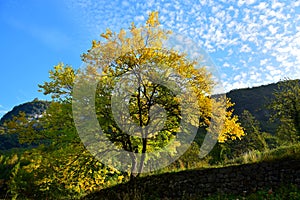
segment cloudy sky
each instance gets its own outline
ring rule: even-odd
[[[128,28],[133,21],[137,24],[145,23],[148,13],[155,10],[159,11],[161,23],[163,27],[183,36],[192,39],[197,46],[207,52],[218,69],[222,83],[226,91],[238,88],[251,87],[274,82],[284,78],[300,78],[300,0],[287,1],[271,0],[267,1],[251,0],[183,0],[179,1],[173,0],[149,0],[145,1],[129,0],[110,1],[106,0],[48,0],[43,1],[35,0],[9,0],[0,2],[0,24],[1,28],[0,35],[1,70],[0,77],[0,116],[16,105],[32,100],[36,97],[46,99],[38,90],[37,85],[48,80],[48,71],[60,61],[78,68],[81,64],[80,55],[89,48],[92,39],[99,39],[99,35],[107,28],[118,31],[122,28]]]

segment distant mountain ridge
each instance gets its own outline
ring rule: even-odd
[[[268,132],[269,133],[274,134],[276,130],[276,125],[269,123],[270,113],[266,107],[272,100],[274,97],[273,92],[278,89],[279,83],[271,83],[273,84],[264,85],[256,87],[239,89],[236,89],[229,92],[225,95],[229,98],[235,103],[234,108],[234,114],[241,116],[244,110],[248,110],[260,123],[262,131]]]
[[[8,112],[1,118],[0,123],[0,128],[2,128],[1,125],[3,125],[5,121],[11,120],[15,116],[17,116],[20,112],[24,112],[28,118],[37,118],[41,116],[45,110],[49,107],[50,103],[50,102],[46,101],[42,101],[37,99],[32,100],[34,101],[24,103],[14,107],[12,110]],[[0,131],[0,151],[13,149],[14,148],[27,148],[35,146],[34,144],[20,144],[17,134],[3,134],[2,135]],[[4,132],[5,133],[5,131],[3,128]]]
[[[4,122],[9,120],[13,119],[13,117],[18,115],[20,112],[24,112],[25,113],[27,117],[37,118],[39,116],[47,109],[50,104],[50,102],[48,101],[38,100],[37,98],[33,100],[34,101],[24,103],[14,107],[11,111],[8,112],[4,115],[3,116],[0,121],[0,125],[3,125]]]

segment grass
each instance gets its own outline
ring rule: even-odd
[[[208,159],[204,160],[200,160],[192,167],[175,167],[169,166],[160,170],[144,174],[141,174],[141,177],[156,175],[173,172],[174,173],[187,170],[198,169],[220,168],[229,166],[245,164],[257,163],[266,161],[269,162],[278,160],[295,159],[300,159],[300,143],[295,143],[297,144],[293,144],[282,146],[280,146],[274,149],[268,150],[261,152],[257,150],[249,151],[245,153],[240,156],[230,160],[225,161],[221,163],[212,164],[212,165],[208,163]]]
[[[296,144],[294,144],[287,146],[280,146],[280,147],[262,152],[256,150],[247,152],[241,156],[231,160],[227,161],[224,165],[228,166],[229,165],[240,164],[257,163],[265,161],[274,161],[278,160],[295,159],[300,159],[300,143]]]

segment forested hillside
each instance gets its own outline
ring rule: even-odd
[[[275,126],[269,122],[270,115],[270,111],[266,106],[271,102],[274,97],[273,93],[278,87],[278,83],[274,83],[257,87],[240,89],[232,90],[225,95],[230,98],[235,104],[234,109],[235,109],[234,113],[240,117],[244,110],[248,110],[260,123],[261,129],[266,132],[274,134],[276,130],[276,126]]]
[[[2,117],[0,121],[0,125],[3,125],[4,122],[9,120],[13,119],[13,117],[18,115],[20,112],[24,112],[26,115],[26,116],[30,118],[31,117],[35,118],[39,116],[46,110],[49,105],[50,102],[34,99],[33,101],[24,103],[19,105],[16,105],[12,110],[8,112]]]
[[[21,104],[16,106],[10,111],[3,116],[0,121],[0,125],[1,131],[2,129],[2,134],[0,131],[0,151],[3,150],[7,150],[15,148],[21,148],[28,147],[31,145],[25,144],[20,144],[17,134],[5,134],[6,132],[5,128],[1,128],[2,125],[6,122],[13,119],[14,116],[18,116],[21,112],[25,113],[26,117],[31,118],[37,118],[42,115],[44,111],[48,108],[50,102],[38,100],[39,99],[35,99],[35,100]]]

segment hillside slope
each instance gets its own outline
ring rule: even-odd
[[[258,190],[274,188],[274,189],[283,185],[294,184],[300,187],[300,181],[297,175],[300,173],[300,159],[289,158],[282,160],[266,161],[259,163],[246,164],[242,165],[219,168],[202,169],[194,170],[189,170],[173,173],[168,173],[143,177],[121,184],[120,184],[91,194],[82,199],[89,200],[124,199],[196,199],[202,199],[205,197],[215,194],[241,194],[243,195],[252,193]]]
[[[261,127],[262,131],[268,132],[274,134],[275,132],[276,126],[274,126],[274,124],[269,123],[269,121],[270,113],[266,107],[267,104],[274,98],[273,94],[274,90],[278,89],[278,83],[272,83],[274,84],[265,85],[257,87],[241,89],[233,90],[227,93],[226,96],[230,98],[235,103],[234,110],[234,114],[236,114],[240,116],[244,110],[248,110],[261,124]]]
[[[24,112],[28,118],[36,118],[40,116],[48,107],[50,103],[50,102],[45,101],[41,101],[37,99],[36,99],[31,102],[29,102],[16,106],[10,111],[3,116],[0,121],[0,129],[4,122],[13,119],[13,117],[18,115],[20,112]],[[3,150],[9,150],[15,148],[26,148],[30,146],[31,145],[25,144],[20,144],[18,139],[18,135],[16,134],[5,134],[5,129],[3,127],[4,133],[4,134],[0,134],[0,151]]]
[[[10,120],[15,116],[17,116],[20,112],[24,112],[28,117],[36,117],[40,115],[46,110],[50,103],[51,102],[46,101],[42,101],[37,99],[32,100],[34,101],[24,103],[16,106],[10,111],[5,114],[1,119],[0,121],[0,125],[1,125],[6,121]]]

